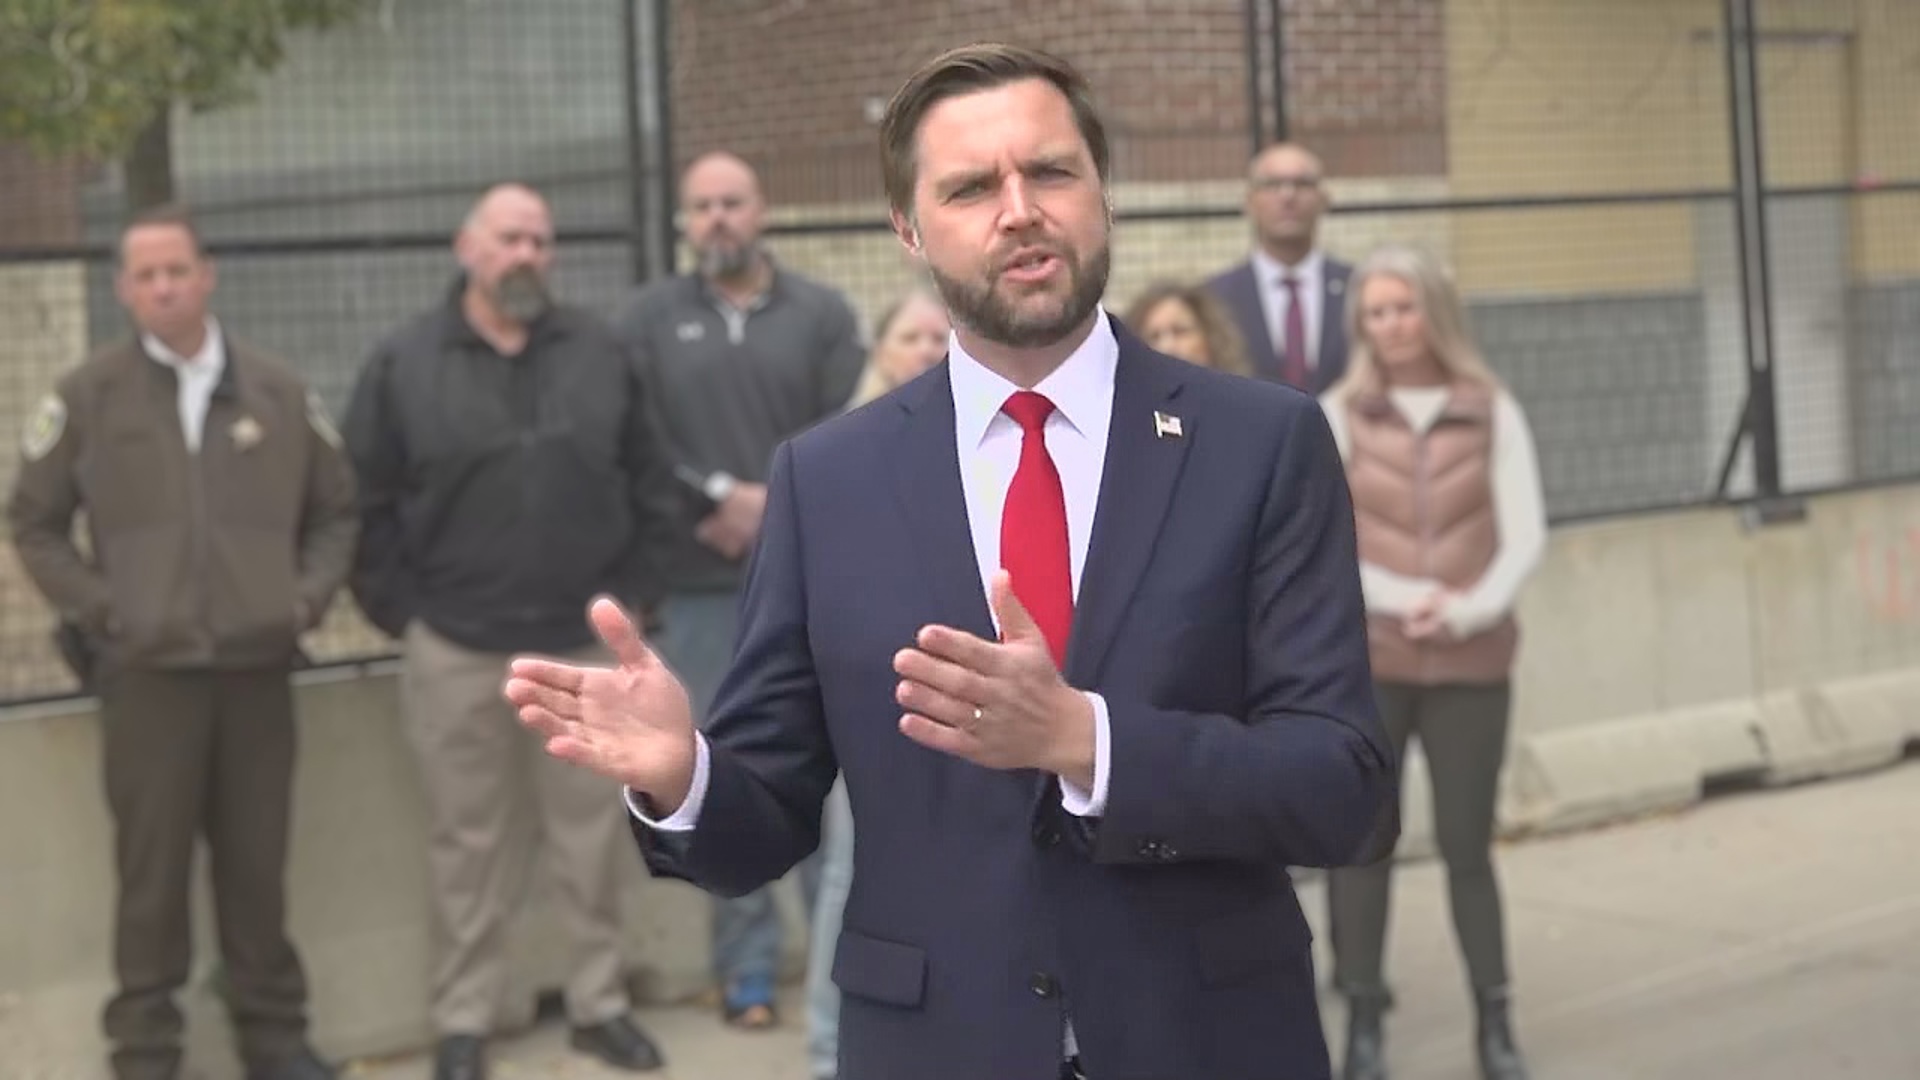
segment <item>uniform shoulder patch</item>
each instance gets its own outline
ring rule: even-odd
[[[306,395],[308,421],[318,435],[336,450],[342,450],[343,440],[328,416],[324,402],[316,391],[309,390]]]
[[[22,436],[22,449],[27,461],[36,461],[42,458],[58,445],[64,433],[67,420],[67,407],[58,394],[49,393],[40,399],[24,428]]]

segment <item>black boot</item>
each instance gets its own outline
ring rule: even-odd
[[[1384,1051],[1383,1018],[1390,1004],[1390,997],[1383,991],[1348,994],[1348,1033],[1341,1080],[1386,1080],[1388,1076]]]
[[[1510,990],[1503,986],[1488,990],[1476,991],[1477,1023],[1476,1044],[1483,1080],[1528,1080],[1529,1074],[1513,1035],[1510,1014]]]

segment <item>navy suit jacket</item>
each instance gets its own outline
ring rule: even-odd
[[[1258,377],[1280,382],[1282,371],[1278,347],[1271,337],[1259,296],[1258,278],[1250,259],[1208,280],[1208,289],[1230,309]],[[1346,290],[1353,268],[1349,264],[1325,256],[1322,318],[1317,364],[1310,372],[1312,385],[1303,388],[1316,395],[1323,392],[1344,374],[1347,366],[1348,348],[1345,318]]]
[[[1053,1080],[1062,1055],[1063,1022],[1070,1016],[1086,1073],[1097,1080],[1312,1080],[1329,1076],[1306,924],[1286,868],[1353,863],[1396,793],[1395,760],[1374,706],[1348,488],[1330,431],[1316,402],[1293,389],[1215,372],[1156,353],[1115,324],[1121,344],[1106,465],[1067,654],[1067,682],[1103,694],[1110,710],[1110,783],[1104,819],[1083,821],[1063,811],[1057,778],[1034,771],[992,771],[921,747],[899,734],[892,656],[930,622],[995,634],[972,546],[959,468],[948,365],[782,445],[772,466],[763,529],[745,581],[737,653],[709,717],[710,783],[696,828],[680,835],[633,827],[651,870],[739,896],[777,879],[817,847],[824,797],[843,770],[856,823],[855,870],[831,973],[841,991],[841,1080]],[[1155,437],[1155,411],[1181,418],[1181,437]]]

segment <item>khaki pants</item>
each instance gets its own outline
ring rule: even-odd
[[[501,694],[509,656],[462,649],[416,621],[404,633],[402,689],[410,738],[417,755],[430,808],[429,856],[436,920],[431,1018],[439,1035],[490,1035],[508,984],[505,948],[507,922],[524,894],[526,863],[514,856],[529,825],[525,808],[529,793],[538,811],[537,834],[554,881],[573,963],[564,990],[568,1019],[577,1026],[599,1025],[630,1008],[622,977],[618,899],[618,860],[631,842],[617,783],[547,756],[538,737],[523,727]],[[606,662],[598,646],[561,658],[578,662]]]

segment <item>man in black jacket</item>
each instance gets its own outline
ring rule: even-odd
[[[463,271],[443,304],[412,321],[382,344],[362,372],[343,429],[361,482],[362,540],[351,585],[369,619],[404,645],[403,700],[432,816],[429,858],[438,924],[431,1015],[439,1037],[437,1080],[478,1080],[485,1075],[483,1047],[507,984],[504,927],[522,890],[512,841],[520,834],[521,770],[529,768],[574,961],[564,994],[575,1047],[620,1068],[659,1068],[661,1055],[632,1020],[622,975],[616,870],[625,826],[617,787],[546,759],[498,697],[509,654],[526,651],[599,660],[602,655],[584,618],[589,600],[604,592],[645,611],[655,606],[661,585],[652,557],[671,536],[677,496],[658,421],[630,352],[597,316],[552,302],[548,289],[554,239],[549,209],[536,191],[504,184],[485,193],[462,225],[455,246]]]

